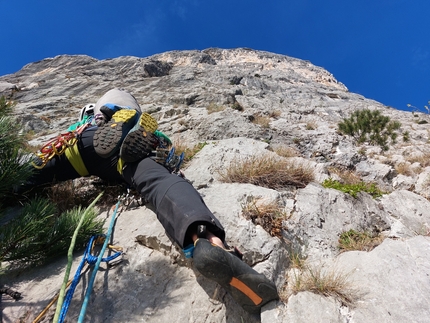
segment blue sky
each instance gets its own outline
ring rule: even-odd
[[[228,48],[245,47],[282,54],[309,61],[328,70],[351,91],[398,109],[406,110],[408,103],[423,111],[430,98],[430,1],[426,0],[313,0],[215,0],[76,0],[72,1],[46,0],[0,0],[1,28],[0,75],[14,73],[29,63],[62,54],[84,54],[100,59],[129,55],[143,57],[171,50],[205,49],[211,47]]]

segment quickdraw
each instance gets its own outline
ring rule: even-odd
[[[157,148],[155,152],[153,152],[154,156],[152,157],[156,162],[161,164],[168,169],[171,173],[178,174],[180,173],[180,168],[183,162],[185,155],[183,151],[180,155],[175,155],[175,147],[173,147],[169,150],[170,149],[161,148]]]
[[[64,133],[57,136],[56,138],[52,139],[41,148],[36,154],[39,159],[37,162],[33,161],[32,164],[36,169],[42,169],[55,155],[59,156],[63,154],[68,147],[73,146],[77,142],[77,138],[85,129],[91,125],[91,122],[87,122],[89,123],[84,124],[75,130]]]

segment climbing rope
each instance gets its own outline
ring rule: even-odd
[[[51,301],[33,321],[32,323],[36,323],[40,322],[40,321],[45,315],[53,304],[57,301],[59,297],[59,293],[57,293],[53,298]],[[72,282],[72,280],[69,280],[66,287],[68,287]]]
[[[67,283],[69,279],[72,264],[73,260],[73,251],[79,231],[82,224],[90,210],[96,203],[101,197],[103,193],[100,193],[95,199],[87,208],[84,212],[79,221],[71,239],[71,243],[69,247],[67,257],[68,255],[68,261],[66,271],[60,291],[56,309],[53,322],[57,322],[59,317],[63,302]]]
[[[116,214],[120,203],[124,203],[129,198],[129,189],[127,194],[122,197],[119,197],[108,231],[107,235],[95,235],[91,237],[88,243],[82,259],[76,271],[73,279],[68,281],[72,259],[72,253],[75,242],[75,234],[77,234],[79,230],[81,222],[86,216],[86,212],[92,207],[93,207],[102,194],[99,194],[96,198],[86,210],[82,216],[80,222],[75,230],[69,250],[68,255],[69,260],[64,281],[68,280],[67,285],[63,281],[63,285],[60,291],[51,301],[46,307],[33,321],[33,323],[38,323],[44,316],[52,305],[58,300],[57,307],[53,322],[56,323],[64,322],[70,304],[75,290],[82,274],[87,269],[83,270],[84,266],[88,266],[95,265],[93,272],[92,281],[91,285],[88,285],[87,293],[89,297],[93,282],[97,271],[101,261],[108,263],[120,256],[123,252],[122,247],[110,245],[106,244],[109,241]],[[112,255],[107,257],[102,257],[107,247],[108,248],[116,252]],[[94,246],[104,244],[98,256],[95,256]],[[64,297],[65,289],[70,286],[70,287],[65,296]]]
[[[103,243],[107,240],[105,235],[93,235],[90,239],[86,249],[83,257],[77,269],[74,277],[65,297],[64,303],[63,303],[59,317],[58,323],[62,323],[64,321],[75,290],[79,282],[81,275],[82,270],[85,265],[95,265],[99,257],[93,255],[95,246]],[[113,246],[109,245],[108,247],[112,250],[117,252],[108,257],[102,257],[101,261],[108,263],[116,258],[122,254],[122,247]]]
[[[88,303],[90,297],[97,272],[100,264],[103,258],[103,255],[105,251],[108,244],[116,218],[117,211],[121,202],[120,198],[116,205],[115,210],[112,216],[108,231],[105,238],[102,248],[98,257],[91,276],[85,296],[78,320],[78,323],[82,323],[83,322],[87,307]]]
[[[67,148],[73,146],[77,141],[77,137],[87,128],[91,125],[91,120],[79,127],[75,130],[63,133],[52,139],[45,144],[40,149],[35,155],[40,159],[37,163],[33,161],[32,163],[34,167],[38,169],[42,169],[53,157],[58,156],[63,154]]]

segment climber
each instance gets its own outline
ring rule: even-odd
[[[100,98],[95,105],[90,106],[91,122],[80,126],[80,133],[76,138],[76,143],[67,146],[64,154],[56,155],[47,161],[43,161],[39,155],[35,164],[38,170],[31,179],[32,185],[46,184],[54,180],[62,181],[90,175],[94,175],[108,181],[125,182],[139,192],[143,199],[152,204],[159,220],[168,234],[184,251],[188,255],[192,255],[195,267],[204,276],[215,281],[225,288],[244,309],[252,313],[259,313],[262,306],[272,300],[279,299],[275,284],[263,275],[257,272],[241,260],[242,255],[237,249],[228,247],[225,241],[225,232],[223,226],[207,207],[200,195],[187,180],[177,174],[172,174],[172,169],[149,157],[157,146],[172,144],[167,136],[158,131],[158,122],[148,114],[142,112],[135,98],[128,92],[118,89],[112,89]]]

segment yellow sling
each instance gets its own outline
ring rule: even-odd
[[[88,176],[89,174],[88,170],[87,170],[79,152],[78,146],[76,143],[66,148],[65,153],[66,156],[69,161],[77,172],[82,176]]]

